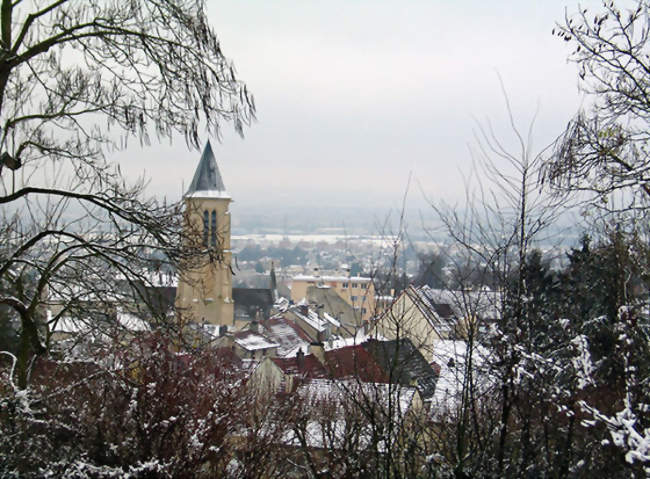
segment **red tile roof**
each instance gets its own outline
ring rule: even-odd
[[[388,377],[381,367],[376,361],[373,356],[360,345],[353,345],[325,352],[325,361],[331,378],[338,379],[348,377],[356,377],[363,382],[384,383],[388,383]]]
[[[270,358],[285,374],[298,375],[304,376],[310,378],[328,378],[327,371],[320,362],[314,355],[304,355],[300,364],[297,357],[285,358]]]
[[[299,365],[298,357],[286,358],[270,358],[285,374],[300,375],[310,379],[318,378],[339,379],[355,377],[364,382],[388,382],[387,375],[375,360],[372,355],[359,345],[354,345],[324,352],[325,360],[323,365],[313,354],[305,355]]]

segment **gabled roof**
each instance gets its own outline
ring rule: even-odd
[[[299,304],[289,308],[288,313],[293,314],[294,317],[304,322],[320,333],[327,331],[327,329],[332,327],[337,328],[341,326],[339,321],[328,313],[323,313],[322,316],[315,311],[311,309],[306,301],[301,301]]]
[[[274,303],[273,299],[272,290],[268,288],[232,288],[233,298],[236,304],[249,307],[258,307],[264,310],[266,310],[272,307]]]
[[[433,328],[437,331],[437,329],[441,324],[443,319],[440,316],[435,305],[441,303],[435,303],[427,293],[428,292],[427,287],[416,287],[411,285],[401,294],[408,296],[418,309],[422,315]],[[452,318],[444,318],[447,320]]]
[[[282,317],[274,317],[259,323],[264,329],[265,335],[272,341],[279,344],[277,354],[281,357],[285,357],[295,353],[300,347],[303,351],[307,350],[311,340],[307,334],[290,319]]]
[[[234,301],[235,317],[239,319],[251,320],[256,319],[257,311],[261,312],[264,317],[268,317],[268,313],[273,305],[273,295],[271,290],[267,288],[232,288],[232,296]]]
[[[309,379],[319,378],[336,379],[355,378],[362,382],[379,383],[388,383],[388,377],[373,357],[361,345],[354,345],[324,352],[324,361],[323,365],[313,354],[306,355],[300,359],[296,357],[286,358],[270,358],[285,374],[297,374]]]
[[[309,378],[327,378],[327,372],[318,359],[313,355],[305,355],[300,361],[296,356],[283,358],[274,357],[269,359],[286,374],[297,375],[302,375]]]
[[[451,309],[451,313],[457,318],[461,318],[477,316],[485,320],[495,320],[500,318],[500,312],[502,308],[501,301],[501,296],[499,292],[494,290],[482,289],[470,291],[461,291],[434,289],[427,286],[423,286],[418,289],[422,297],[427,299],[431,304],[444,304]],[[438,313],[442,318],[445,315]]]
[[[185,196],[187,197],[208,198],[219,198],[230,199],[230,196],[226,190],[224,183],[217,165],[216,160],[209,140],[205,147],[189,188]]]
[[[434,395],[431,399],[432,413],[437,417],[442,417],[456,411],[463,398],[463,393],[466,383],[468,343],[464,341],[452,340],[441,340],[435,343],[433,353],[434,361],[440,371]],[[473,344],[470,350],[473,380],[475,389],[483,394],[493,385],[496,378],[486,369],[489,362],[490,350],[479,344]]]
[[[379,364],[375,360],[371,354],[360,345],[355,345],[328,351],[325,352],[325,363],[332,378],[341,379],[351,377],[357,378],[362,382],[383,383],[387,383],[389,380],[388,376]]]
[[[399,340],[384,341],[368,340],[361,345],[373,355],[378,364],[382,367],[391,380],[405,386],[415,385],[424,401],[434,396],[438,375],[432,367],[408,338],[403,338]]]
[[[307,289],[307,299],[310,303],[321,304],[324,306],[324,311],[336,314],[340,319],[340,323],[347,327],[353,332],[361,323],[361,318],[360,314],[356,313],[353,307],[348,303],[334,290],[330,288],[326,288],[315,286],[309,286]]]
[[[280,346],[279,345],[263,335],[249,330],[241,331],[234,333],[233,338],[235,343],[248,351],[253,351],[261,349],[267,349]]]

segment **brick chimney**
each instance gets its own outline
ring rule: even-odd
[[[300,347],[296,355],[298,370],[302,369],[304,365],[304,353]]]

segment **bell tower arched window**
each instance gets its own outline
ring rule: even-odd
[[[211,214],[211,246],[216,248],[217,244],[217,215],[215,210],[213,210]]]
[[[206,247],[208,246],[209,226],[209,212],[206,210],[204,210],[203,215],[203,246]]]

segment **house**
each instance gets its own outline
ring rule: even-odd
[[[372,440],[376,435],[376,431],[382,428],[384,422],[389,421],[396,427],[393,431],[395,441],[399,439],[400,427],[407,426],[409,415],[416,415],[423,410],[423,403],[416,388],[382,383],[365,383],[351,380],[312,379],[298,385],[294,395],[294,401],[299,402],[306,417],[306,421],[297,421],[295,426],[287,434],[284,441],[285,445],[304,448],[313,453],[319,450],[325,450],[329,455],[334,451],[348,451],[351,446],[358,452],[373,447]]]
[[[279,358],[275,357],[264,359],[253,373],[252,381],[260,390],[287,393],[292,392],[303,382],[314,379],[327,379],[336,380],[352,378],[361,382],[388,383],[388,377],[370,353],[360,345],[350,346],[333,350],[326,351],[322,343],[311,343],[307,354],[300,350],[294,357]]]
[[[232,350],[239,358],[259,361],[265,358],[277,356],[280,345],[265,335],[261,329],[257,321],[253,321],[244,329],[239,331],[229,332],[222,329],[218,332],[218,336],[214,341],[214,346]]]
[[[315,342],[321,342],[329,339],[337,332],[341,329],[341,323],[329,313],[324,311],[324,308],[319,307],[315,311],[304,299],[299,304],[290,306],[282,315],[292,320]]]
[[[234,302],[234,330],[240,330],[252,321],[269,317],[274,303],[274,297],[272,289],[268,288],[232,288],[232,295]]]
[[[441,302],[431,294],[432,289],[427,286],[417,287],[411,285],[403,291],[393,303],[377,320],[374,326],[375,333],[388,339],[397,340],[408,338],[420,351],[429,363],[433,360],[433,348],[436,342],[442,339],[446,339],[452,335],[457,322],[456,315],[453,308],[446,302]]]
[[[270,393],[275,393],[280,400],[290,401],[294,409],[290,424],[280,442],[283,446],[298,449],[301,453],[294,458],[299,464],[307,458],[310,463],[331,473],[340,473],[342,478],[351,471],[345,460],[348,455],[353,463],[366,455],[376,457],[395,445],[400,450],[407,450],[401,446],[419,436],[419,427],[426,419],[428,412],[417,385],[394,383],[363,344],[325,351],[318,345],[312,345],[311,354],[299,354],[293,358],[270,358],[262,362],[253,373],[252,382],[264,398],[268,398]],[[416,348],[409,349],[418,355]]]
[[[267,319],[250,321],[239,331],[229,332],[222,327],[218,330],[211,331],[213,338],[217,338],[215,344],[219,346],[231,348],[238,356],[244,359],[262,360],[267,357],[282,357],[295,356],[299,350],[307,351],[313,339],[293,320],[283,315],[277,315]],[[211,325],[206,324],[203,329],[210,329]]]
[[[388,377],[390,382],[415,388],[424,402],[430,401],[434,395],[438,378],[438,373],[427,361],[421,353],[407,337],[398,340],[380,341],[372,339],[362,343],[361,346],[372,355],[375,360],[382,368]]]
[[[312,286],[330,287],[333,290],[345,301],[357,311],[364,322],[369,320],[375,314],[375,290],[372,278],[357,276],[352,277],[343,275],[341,276],[321,276],[299,275],[293,277],[291,285],[291,299],[297,303],[308,296],[308,288]]]
[[[274,391],[287,392],[293,391],[298,385],[312,379],[345,380],[352,379],[364,383],[390,383],[396,385],[415,388],[423,401],[429,401],[434,395],[438,374],[409,340],[405,338],[400,340],[386,341],[369,340],[359,344],[326,351],[322,344],[312,342],[306,354],[300,349],[295,356],[280,358],[269,358],[261,363],[255,373],[257,382]]]
[[[500,321],[503,305],[503,293],[485,288],[474,290],[466,290],[460,291],[428,288],[427,295],[435,304],[447,304],[457,319],[454,333],[454,337],[467,339],[470,332],[474,335],[480,335],[485,334],[490,324]]]
[[[488,364],[489,350],[480,344],[468,342],[464,340],[440,340],[435,345],[433,352],[433,364],[439,372],[439,376],[435,386],[435,392],[429,400],[431,416],[435,419],[456,417],[459,408],[462,403],[465,390],[470,386],[474,388],[475,393],[485,394],[494,378],[490,376]],[[473,370],[472,378],[473,384],[468,384],[467,370],[469,353],[471,356],[471,363]]]
[[[359,310],[355,308],[341,297],[333,287],[326,285],[317,285],[307,287],[306,299],[309,304],[322,309],[339,322],[341,326],[333,330],[336,334],[347,337],[352,336],[363,327],[365,323]]]
[[[246,330],[242,331],[238,331],[232,334],[232,343],[235,353],[242,358],[247,358],[255,360],[260,360],[266,357],[276,357],[279,344],[278,344],[269,339],[264,335],[252,330]]]
[[[299,350],[307,351],[312,340],[296,323],[290,319],[283,316],[275,316],[260,322],[260,328],[263,332],[265,336],[278,345],[276,352],[278,357],[286,357],[295,356]]]

